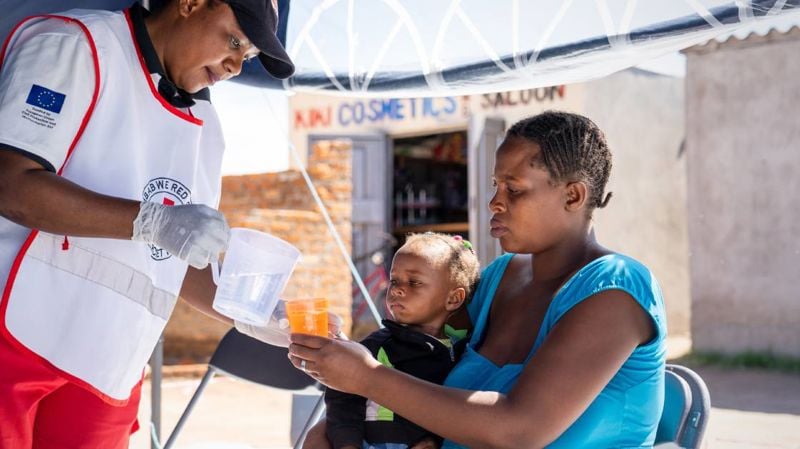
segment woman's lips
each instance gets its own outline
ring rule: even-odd
[[[508,233],[508,228],[498,221],[494,220],[490,220],[490,233],[492,237],[497,238],[507,233]]]
[[[494,238],[498,238],[504,235],[508,232],[508,229],[504,227],[492,227],[490,230],[490,235]]]

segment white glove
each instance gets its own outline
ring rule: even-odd
[[[288,347],[290,343],[289,338],[290,333],[288,319],[277,319],[274,314],[265,326],[257,326],[234,320],[235,327],[240,333],[244,334],[268,344],[281,347]]]
[[[290,343],[289,336],[291,332],[285,310],[285,305],[284,301],[279,301],[273,313],[266,325],[260,326],[234,321],[235,327],[239,332],[268,344],[281,347],[288,347]],[[342,320],[339,316],[328,312],[329,332],[337,338],[346,340],[348,338],[341,332]]]
[[[133,223],[133,231],[132,240],[147,242],[160,247],[198,269],[203,269],[211,262],[217,262],[220,253],[227,248],[230,230],[225,218],[219,211],[201,204],[195,204],[168,206],[158,203],[145,201],[140,203],[139,213]]]

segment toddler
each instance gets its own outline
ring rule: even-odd
[[[479,278],[479,263],[470,243],[460,237],[434,233],[412,234],[393,257],[386,303],[392,317],[383,321],[385,327],[371,334],[361,341],[381,363],[430,382],[441,384],[456,362],[467,341],[465,331],[457,332],[445,324],[448,318],[468,300]],[[328,389],[325,394],[327,410],[326,419],[326,434],[334,449],[378,449],[435,448],[441,446],[441,438],[418,426],[378,404],[359,396]]]

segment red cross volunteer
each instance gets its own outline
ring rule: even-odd
[[[125,448],[134,429],[143,369],[179,296],[207,313],[230,322],[211,310],[214,289],[208,266],[227,245],[229,229],[223,216],[216,209],[220,196],[220,169],[224,144],[218,119],[209,100],[209,85],[238,75],[245,60],[257,57],[269,73],[278,78],[288,78],[295,69],[276,36],[278,14],[271,0],[172,0],[152,14],[137,5],[120,12],[77,10],[25,19],[7,36],[0,55],[0,301],[0,449],[59,448]]]

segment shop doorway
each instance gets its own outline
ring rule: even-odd
[[[467,239],[469,231],[467,148],[467,130],[454,131],[392,139],[393,174],[391,186],[392,232],[398,243],[402,244],[408,234],[432,231],[460,235]]]
[[[491,215],[487,206],[495,191],[491,183],[495,160],[495,153],[505,135],[505,121],[497,116],[471,121],[468,130],[455,130],[391,139],[391,159],[393,163],[393,174],[391,188],[391,232],[401,245],[407,233],[430,231],[461,235],[471,241],[482,266],[486,266],[502,253],[499,242],[489,236],[489,222]]]
[[[309,135],[309,148],[319,141],[344,139],[352,143],[352,254],[355,264],[381,315],[386,316],[383,304],[386,278],[393,254],[409,233],[438,232],[459,235],[472,241],[483,267],[502,253],[497,241],[489,236],[489,214],[487,204],[494,191],[490,181],[494,167],[495,153],[505,133],[505,122],[498,118],[489,118],[469,125],[469,130],[451,128],[430,133],[389,137],[384,134],[350,135]],[[354,287],[353,296],[353,316],[354,331],[364,335],[378,326],[365,306],[361,293]]]

